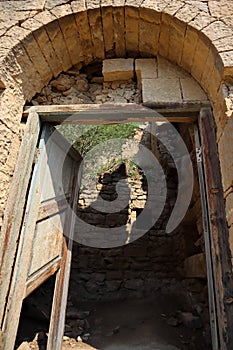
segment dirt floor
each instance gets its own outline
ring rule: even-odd
[[[205,332],[198,317],[190,320],[190,315],[188,306],[184,304],[183,298],[179,297],[163,295],[159,293],[150,298],[111,302],[90,302],[80,303],[80,309],[90,311],[90,315],[87,319],[88,325],[88,331],[81,337],[71,338],[64,335],[63,342],[63,350],[77,349],[89,350],[93,349],[104,350],[190,350],[204,350],[211,349],[209,336]],[[27,343],[28,347],[24,349],[35,349],[46,350],[46,340],[40,333],[38,342],[37,337],[32,341]],[[184,314],[186,319],[181,320]]]

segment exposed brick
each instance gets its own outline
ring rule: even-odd
[[[127,81],[133,78],[134,74],[134,60],[132,59],[109,59],[103,61],[103,71],[104,81]]]

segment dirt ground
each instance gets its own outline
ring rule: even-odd
[[[182,297],[169,296],[159,293],[153,297],[142,299],[134,299],[122,301],[108,302],[84,302],[79,305],[80,309],[90,311],[90,315],[87,319],[89,327],[88,331],[83,337],[71,338],[64,336],[63,341],[63,350],[69,350],[73,349],[82,350],[164,350],[206,350],[212,348],[208,345],[210,342],[209,335],[205,334],[204,328],[199,326],[193,328],[178,321],[180,312],[186,311],[190,311],[187,305],[185,305]],[[39,342],[35,340],[28,343],[29,347],[28,349],[45,350],[46,348],[42,341]]]

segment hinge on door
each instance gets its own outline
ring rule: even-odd
[[[37,164],[40,153],[40,150],[41,149],[37,148],[34,155],[34,159],[33,163],[36,164]]]
[[[197,161],[198,163],[202,162],[202,148],[200,147],[196,147],[196,155]]]

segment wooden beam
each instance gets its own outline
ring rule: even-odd
[[[148,121],[153,122],[169,121],[174,123],[179,122],[190,123],[196,121],[200,111],[201,106],[199,104],[195,104],[181,108],[177,106],[172,106],[166,108],[162,106],[156,110],[145,106],[132,103],[126,104],[95,104],[69,105],[57,106],[53,105],[43,106],[34,106],[30,108],[35,111],[39,114],[42,121],[56,124],[64,122],[78,124],[110,124],[115,123],[138,122]],[[26,117],[30,109],[27,107],[23,115]]]

